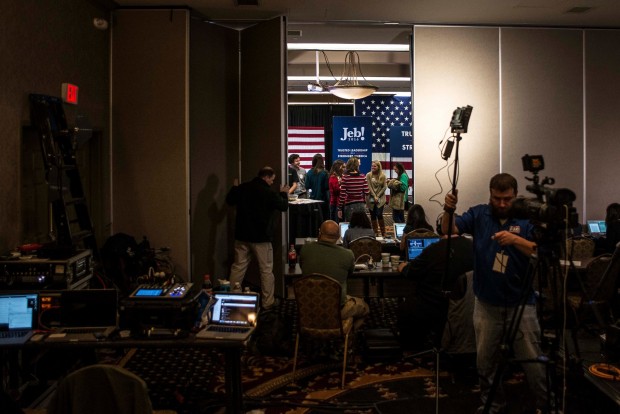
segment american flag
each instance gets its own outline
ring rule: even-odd
[[[404,167],[409,177],[412,178],[412,157],[406,157],[390,158],[390,128],[396,126],[411,127],[412,123],[412,102],[411,97],[390,96],[388,95],[374,96],[372,95],[366,98],[355,100],[355,116],[369,116],[373,118],[372,147],[372,159],[381,161],[382,168],[389,178],[392,174],[392,163],[400,162]]]
[[[288,147],[287,160],[289,155],[295,153],[300,155],[301,167],[307,170],[312,168],[311,162],[314,155],[318,153],[322,154],[325,158],[325,133],[323,127],[304,127],[288,126]]]

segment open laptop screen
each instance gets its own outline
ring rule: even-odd
[[[33,329],[35,323],[37,311],[37,301],[38,295],[35,293],[26,293],[22,294],[16,293],[4,293],[0,295],[0,330],[27,329]]]
[[[395,223],[394,226],[394,234],[395,238],[400,239],[402,238],[404,230],[406,224],[404,223]]]
[[[421,254],[424,249],[434,243],[438,242],[441,238],[415,238],[411,237],[407,239],[406,253],[408,261],[411,261]]]
[[[588,220],[587,222],[588,228],[588,232],[593,235],[601,235],[606,233],[606,224],[604,220]]]
[[[212,309],[212,315],[211,322],[218,324],[246,326],[253,326],[256,320],[258,309],[258,295],[254,294],[244,294],[232,293],[216,292],[214,296],[215,302]]]
[[[345,232],[347,231],[349,227],[349,223],[347,222],[342,222],[339,224],[340,228],[340,238],[343,239],[344,239]]]

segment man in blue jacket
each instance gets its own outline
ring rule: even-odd
[[[476,336],[477,366],[480,379],[482,404],[485,404],[500,360],[503,335],[508,328],[523,295],[527,298],[517,334],[512,345],[515,359],[536,361],[542,354],[540,347],[541,334],[536,312],[534,292],[532,286],[524,286],[530,257],[536,250],[536,243],[531,240],[533,225],[526,219],[515,219],[511,214],[512,204],[517,195],[517,180],[509,174],[504,173],[493,176],[490,182],[490,202],[472,207],[454,220],[452,233],[467,233],[473,235],[474,263],[473,289],[476,298],[473,319]],[[536,407],[546,413],[549,408],[546,378],[546,368],[544,364],[535,362],[522,364],[530,388],[535,398]],[[500,383],[490,411],[494,413],[501,412],[506,404]],[[457,192],[446,194],[444,210],[454,211],[458,202]],[[449,214],[443,214],[442,229],[446,233],[449,225]]]
[[[261,293],[262,309],[270,309],[274,304],[273,248],[272,244],[275,221],[277,211],[284,212],[288,207],[288,185],[281,185],[278,193],[271,189],[276,177],[275,171],[270,167],[266,166],[260,170],[255,178],[248,182],[233,186],[226,197],[227,204],[237,207],[235,231],[235,258],[231,269],[230,282],[233,287],[237,283],[242,284],[247,269],[251,260],[252,254],[256,257],[259,267],[261,283]]]

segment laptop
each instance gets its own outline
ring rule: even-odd
[[[421,254],[424,249],[434,243],[438,242],[441,239],[438,237],[428,238],[420,238],[410,237],[407,239],[406,254],[407,261],[412,261]]]
[[[406,223],[394,223],[394,238],[399,241],[402,239],[405,226],[406,226]]]
[[[33,334],[37,319],[38,301],[38,293],[0,293],[0,345],[18,345],[23,344],[28,341]]]
[[[245,293],[215,292],[213,296],[213,304],[211,310],[211,316],[209,321],[205,328],[196,334],[196,338],[203,339],[220,339],[244,341],[248,339],[255,329],[259,308],[259,297],[257,293]]]
[[[340,232],[340,237],[338,241],[337,240],[337,244],[342,244],[344,239],[344,236],[349,227],[349,222],[341,222],[340,224],[339,222]]]
[[[108,338],[118,327],[118,292],[114,289],[84,289],[82,290],[65,290],[59,292],[58,301],[60,312],[58,327],[46,337],[45,342],[92,342]]]
[[[588,220],[587,223],[588,228],[588,232],[591,236],[596,238],[606,236],[606,222],[603,220]]]

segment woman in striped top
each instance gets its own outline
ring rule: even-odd
[[[340,185],[345,165],[342,160],[335,160],[331,167],[329,179],[329,192],[330,214],[330,219],[339,224],[339,207]]]
[[[350,221],[351,216],[354,211],[359,211],[366,212],[366,196],[368,192],[368,187],[365,175],[359,172],[360,161],[359,158],[354,156],[349,159],[346,164],[345,173],[342,178],[339,202],[340,207],[339,218],[344,218],[346,222]]]

